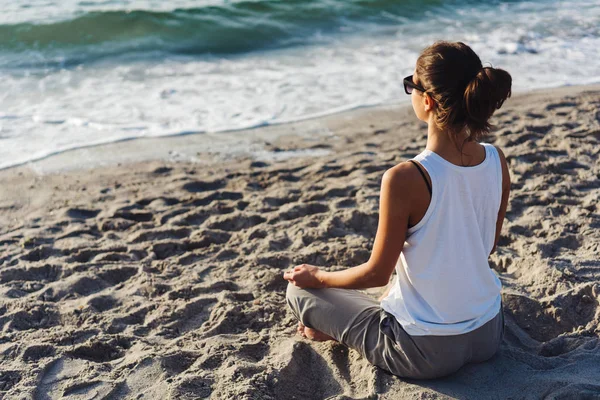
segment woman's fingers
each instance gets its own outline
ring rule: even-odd
[[[298,273],[299,273],[304,269],[304,265],[298,265],[294,267],[291,270],[284,272],[284,279],[289,280],[293,280],[295,275]]]
[[[293,283],[294,279],[296,275],[296,271],[292,270],[293,271],[288,271],[284,272],[283,278]]]
[[[294,273],[289,271],[288,271],[282,275],[284,280],[292,282],[294,279]]]

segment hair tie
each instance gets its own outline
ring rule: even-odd
[[[488,67],[483,67],[479,69],[475,74],[469,81],[469,83],[467,83],[467,85],[475,79],[476,79],[480,72],[485,70],[486,68],[490,68]]]

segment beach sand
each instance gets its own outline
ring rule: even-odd
[[[377,226],[379,184],[384,170],[419,153],[426,145],[426,128],[407,106],[388,106],[357,110],[320,119],[248,131],[221,134],[218,145],[203,135],[135,141],[68,153],[27,166],[0,171],[0,399],[198,399],[435,399],[440,398],[547,399],[600,398],[600,85],[546,90],[513,96],[495,116],[496,134],[485,140],[501,147],[508,158],[512,179],[511,198],[497,253],[489,261],[503,282],[503,300],[506,317],[505,339],[498,354],[484,364],[466,366],[448,378],[430,381],[402,380],[368,364],[358,353],[334,342],[314,343],[296,336],[296,321],[285,303],[284,269],[307,262],[332,270],[358,265],[368,259]],[[113,164],[60,171],[71,159],[99,164],[104,158]],[[130,156],[137,147],[143,154],[165,155],[162,161],[140,161]],[[375,297],[383,288],[368,290]]]

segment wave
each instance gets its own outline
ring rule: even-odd
[[[400,23],[404,20],[423,17],[426,12],[438,8],[452,8],[452,2],[437,0],[422,1],[416,0],[311,0],[305,1],[297,0],[282,2],[276,0],[246,1],[162,12],[144,10],[88,12],[69,19],[45,24],[27,22],[0,26],[0,67],[22,67],[26,65],[51,66],[58,63],[61,67],[79,64],[102,58],[149,53],[190,55],[223,54],[233,54],[305,44],[323,35],[357,30],[359,24],[387,25]]]

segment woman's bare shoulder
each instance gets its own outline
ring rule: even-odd
[[[412,189],[419,181],[421,179],[420,174],[413,164],[408,161],[404,161],[390,168],[383,174],[382,185],[386,185],[394,191],[404,191]]]

